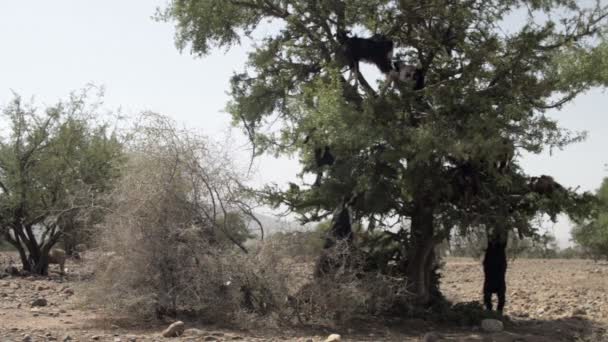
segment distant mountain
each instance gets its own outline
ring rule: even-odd
[[[263,227],[265,236],[269,236],[279,232],[309,231],[313,229],[316,225],[316,223],[310,223],[302,225],[298,222],[294,220],[290,220],[270,215],[256,213],[255,216],[261,223]],[[260,230],[256,222],[250,220],[249,224],[249,228],[252,233],[259,236],[260,234]]]

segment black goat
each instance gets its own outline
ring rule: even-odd
[[[337,37],[342,46],[341,51],[344,61],[350,68],[352,73],[357,73],[359,69],[359,62],[361,61],[373,64],[384,74],[388,74],[392,69],[391,60],[393,56],[393,51],[394,45],[393,41],[382,35],[375,35],[369,38],[363,38],[355,36],[351,37],[347,36],[346,32],[340,32]]]
[[[320,186],[322,175],[323,177],[323,166],[330,166],[334,164],[335,158],[331,152],[329,146],[325,146],[324,149],[318,148],[314,149],[314,154],[317,172],[317,175],[313,186]]]
[[[416,67],[416,66],[408,64],[402,61],[393,61],[392,64],[392,68],[388,75],[388,79],[394,87],[398,82],[407,83],[413,83],[413,90],[418,90],[423,89],[425,85],[424,76],[422,69]]]
[[[497,311],[502,314],[504,308],[506,297],[506,281],[505,279],[507,267],[506,247],[507,243],[505,238],[502,242],[500,238],[489,239],[488,246],[485,252],[483,263],[484,276],[485,276],[483,288],[483,298],[486,309],[490,311],[492,310],[492,294],[496,293],[498,298]]]
[[[564,192],[567,190],[563,186],[554,180],[553,177],[546,175],[542,175],[539,177],[531,177],[529,183],[530,188],[532,191],[542,195],[550,196],[555,193]]]

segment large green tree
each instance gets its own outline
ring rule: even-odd
[[[464,232],[470,227],[515,230],[524,236],[535,233],[529,219],[545,212],[553,217],[562,211],[583,213],[585,198],[546,178],[530,178],[518,164],[519,151],[537,153],[579,140],[581,136],[562,129],[546,113],[573,100],[577,95],[605,81],[606,57],[600,43],[608,11],[598,3],[584,9],[574,0],[250,0],[173,0],[160,14],[160,18],[177,23],[176,46],[203,57],[215,48],[231,47],[247,36],[256,40],[244,71],[233,76],[228,110],[250,137],[256,152],[280,155],[300,154],[303,175],[319,172],[314,153],[328,146],[336,159],[317,186],[303,177],[301,184],[267,186],[264,193],[274,205],[285,205],[306,221],[317,221],[344,213],[343,206],[351,207],[354,219],[367,225],[369,230],[384,229],[402,246],[392,257],[407,278],[410,289],[423,304],[432,300],[434,256],[433,247],[456,227]],[[407,63],[418,65],[426,81],[424,88],[414,91],[409,83],[390,85],[381,78],[376,82],[359,71],[351,81],[345,64],[343,40],[337,38],[351,30],[364,37],[383,33],[395,43],[397,56]],[[341,224],[333,224],[334,239],[347,237]],[[522,18],[520,26],[507,27],[507,18]]]
[[[572,236],[574,242],[582,247],[586,253],[590,254],[594,258],[608,258],[608,178],[605,178],[600,188],[597,192],[598,202],[594,214],[590,219],[580,223],[572,229]]]
[[[25,270],[39,274],[48,274],[48,253],[68,229],[75,234],[73,223],[78,214],[87,213],[98,204],[98,197],[110,188],[113,180],[118,176],[118,166],[122,159],[122,145],[106,124],[97,124],[99,106],[95,103],[87,103],[87,91],[80,94],[74,94],[69,100],[60,102],[41,111],[32,105],[26,104],[17,95],[3,110],[3,125],[8,128],[0,140],[0,232],[5,240],[18,250]]]

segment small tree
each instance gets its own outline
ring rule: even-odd
[[[85,209],[93,207],[101,194],[111,187],[112,181],[118,174],[117,167],[121,160],[121,145],[117,137],[110,132],[107,125],[94,123],[98,115],[98,104],[87,104],[87,90],[79,95],[72,95],[69,100],[60,102],[41,111],[31,105],[25,105],[18,95],[3,111],[9,134],[0,139],[0,232],[6,240],[18,250],[24,270],[45,275],[48,268],[48,252],[62,237],[67,219],[73,219]]]
[[[583,222],[577,225],[573,228],[571,233],[574,242],[582,247],[585,253],[591,255],[594,259],[603,258],[608,258],[608,178],[605,178],[600,188],[597,192],[598,201],[596,210],[592,219]]]

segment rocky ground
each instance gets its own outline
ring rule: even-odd
[[[51,277],[6,277],[0,280],[0,341],[110,341],[114,342],[147,341],[325,341],[331,333],[341,334],[341,341],[505,341],[535,342],[540,341],[608,341],[605,333],[608,326],[608,263],[596,263],[585,260],[539,260],[519,259],[510,263],[508,277],[508,298],[504,331],[488,333],[480,327],[457,328],[452,325],[440,325],[416,319],[411,320],[358,325],[350,328],[299,330],[237,331],[218,327],[198,326],[186,322],[184,335],[177,338],[164,338],[161,334],[168,324],[157,323],[146,326],[131,326],[92,308],[85,307],[81,300],[81,293],[86,290],[86,266],[81,263],[68,262],[68,276],[62,277],[52,271]],[[457,302],[478,300],[481,296],[482,272],[479,260],[454,258],[448,260],[444,269],[442,289],[448,299]],[[6,253],[0,262],[7,260]]]

